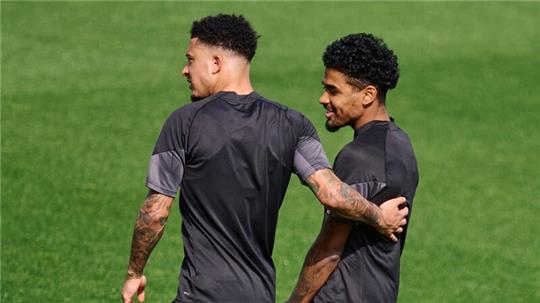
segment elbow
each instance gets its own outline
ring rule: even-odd
[[[335,265],[341,261],[341,255],[339,253],[333,252],[334,253],[330,253],[326,258],[326,263],[330,264]]]
[[[326,267],[326,266],[335,267],[341,260],[341,249],[332,249],[329,247],[320,246],[322,247],[313,247],[310,252],[310,259],[317,263],[318,263]]]
[[[157,229],[161,228],[165,225],[168,218],[168,212],[146,212],[142,209],[137,220],[139,226],[146,226],[153,229]]]
[[[159,227],[160,227],[164,226],[166,222],[168,217],[167,215],[163,215],[159,216],[160,215],[154,215],[156,216],[152,216],[151,222],[152,226]]]
[[[319,200],[321,204],[325,206],[327,208],[333,210],[339,210],[341,204],[339,200],[339,195],[334,191],[336,190],[326,189],[321,189],[321,190],[318,195]]]
[[[326,268],[328,268],[329,271],[333,271],[341,260],[341,256],[339,253],[333,252],[329,252],[324,258],[323,262],[322,262]]]

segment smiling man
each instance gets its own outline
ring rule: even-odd
[[[149,193],[141,208],[134,227],[129,266],[122,293],[123,302],[131,302],[135,293],[143,301],[146,282],[143,270],[152,250],[162,236],[174,197],[181,188],[180,201],[184,255],[179,277],[179,285],[175,302],[275,302],[275,273],[272,255],[278,212],[292,173],[296,173],[303,182],[309,186],[322,204],[343,216],[360,221],[372,226],[385,236],[395,240],[408,210],[397,207],[405,202],[405,198],[392,199],[380,208],[368,201],[337,178],[331,170],[314,127],[303,115],[276,102],[268,100],[254,91],[250,82],[250,63],[255,54],[258,36],[243,16],[221,15],[206,17],[193,23],[183,74],[188,80],[194,102],[174,111],[164,124],[150,160],[146,183]]]
[[[363,33],[346,36],[328,46],[323,56],[325,68],[323,84],[324,91],[319,101],[326,110],[326,128],[332,132],[349,125],[354,131],[354,139],[341,150],[335,160],[334,169],[337,176],[364,196],[378,204],[393,196],[405,196],[411,209],[419,177],[414,153],[408,136],[397,126],[389,115],[385,105],[387,91],[395,87],[399,77],[397,58],[384,42],[370,34]],[[399,287],[400,258],[405,242],[407,224],[399,237],[399,241],[395,243],[381,236],[371,227],[365,224],[344,219],[331,211],[327,211],[318,237],[308,253],[297,285],[289,301],[294,302],[350,302],[387,303],[396,301]]]

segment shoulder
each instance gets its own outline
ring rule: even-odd
[[[258,98],[260,102],[262,102],[269,107],[286,115],[286,117],[292,120],[293,121],[302,121],[306,119],[304,115],[298,111],[295,110],[277,101],[272,100],[264,97],[258,94]]]
[[[165,127],[170,127],[178,129],[182,129],[186,130],[189,129],[194,120],[197,116],[199,112],[212,103],[216,100],[215,96],[211,96],[204,99],[184,105],[170,113],[165,122]]]
[[[408,134],[401,128],[396,124],[392,121],[389,126],[389,136],[391,140],[397,140],[399,144],[406,145],[411,145],[411,141]]]
[[[391,123],[386,143],[386,148],[388,155],[392,162],[401,163],[406,166],[411,167],[416,167],[416,159],[412,143],[407,133],[400,128],[395,124]]]
[[[287,124],[291,129],[291,131],[295,132],[301,137],[315,137],[319,141],[318,136],[315,128],[313,124],[305,115],[298,111],[280,103],[276,101],[271,100],[261,97],[261,101],[273,108],[285,117]]]
[[[169,119],[184,119],[189,118],[196,115],[198,111],[202,109],[213,101],[217,99],[215,96],[211,96],[204,99],[194,102],[185,105],[179,108],[174,111],[169,115]]]
[[[275,110],[287,113],[293,110],[288,107],[285,105],[280,103],[280,102],[269,99],[264,97],[260,95],[256,95],[260,98],[258,98],[259,101],[264,103],[270,107],[273,107]]]
[[[306,121],[310,122],[302,113],[276,101],[271,100],[263,97],[259,100],[269,107],[283,115],[284,115],[287,120],[292,124],[303,125]]]
[[[369,172],[377,172],[381,173],[384,171],[386,155],[386,139],[388,132],[388,127],[381,125],[374,125],[374,126],[363,132],[356,135],[355,139],[343,147],[336,157],[335,162],[335,170],[343,171],[356,170],[360,167],[362,171]]]
[[[358,161],[369,161],[379,159],[384,159],[386,146],[386,141],[389,130],[388,124],[375,124],[368,129],[362,132],[357,132],[354,140],[347,144],[340,152],[339,156],[351,158],[357,158]]]
[[[377,145],[365,142],[361,142],[354,140],[343,147],[339,152],[336,157],[335,162],[336,167],[350,167],[350,165],[366,167],[367,166],[371,166],[374,162],[378,162],[382,159],[384,159],[384,146]]]

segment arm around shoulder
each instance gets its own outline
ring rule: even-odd
[[[360,221],[372,226],[377,226],[380,219],[380,210],[377,206],[366,199],[348,185],[344,183],[329,169],[322,169],[316,171],[307,178],[306,182],[321,203],[328,208],[345,218]]]
[[[400,205],[406,203],[406,199],[402,197],[395,198],[385,202],[385,207],[382,209],[366,199],[360,194],[348,185],[344,183],[329,169],[322,169],[316,171],[307,178],[306,182],[321,203],[338,215],[342,217],[363,222],[375,228],[382,234],[388,237],[393,241],[397,241],[397,237],[393,234],[402,230],[401,226],[405,224],[403,220],[406,216],[408,212],[407,208],[400,209]]]

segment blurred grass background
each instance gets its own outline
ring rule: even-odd
[[[323,129],[324,115],[318,103],[323,69],[320,57],[327,43],[353,32],[370,32],[383,38],[400,57],[401,79],[397,88],[389,94],[388,105],[394,119],[409,133],[415,146],[421,174],[407,245],[403,255],[400,302],[540,302],[540,243],[538,239],[540,144],[539,122],[540,4],[533,2],[381,2],[258,2],[1,2],[1,125],[2,129],[1,240],[1,302],[119,302],[119,292],[126,270],[133,223],[146,191],[143,185],[148,159],[164,119],[173,110],[189,101],[189,93],[181,72],[192,20],[220,12],[244,14],[261,35],[252,68],[253,84],[261,94],[305,113],[316,124],[330,159],[353,137],[348,128],[331,135]],[[281,211],[274,255],[277,272],[277,299],[283,301],[293,287],[305,254],[319,230],[322,209],[307,190],[294,177]],[[182,255],[178,212],[173,210],[168,229],[147,266],[147,302],[170,302],[176,293],[178,269]]]

